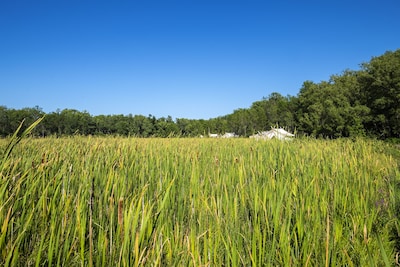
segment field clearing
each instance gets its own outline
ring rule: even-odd
[[[395,265],[400,247],[398,209],[400,175],[399,160],[385,153],[394,148],[383,142],[364,139],[314,140],[295,140],[291,142],[270,141],[264,142],[241,138],[233,139],[162,139],[152,138],[84,137],[77,136],[68,138],[23,139],[0,167],[0,265],[20,266],[144,266],[376,266]],[[9,140],[0,140],[0,150],[4,150]]]

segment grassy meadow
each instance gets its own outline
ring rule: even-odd
[[[16,145],[8,156],[4,156],[0,168],[0,265],[11,266],[391,266],[396,264],[400,247],[398,207],[400,174],[398,158],[394,158],[386,151],[395,149],[384,142],[362,139],[353,140],[341,139],[332,141],[309,139],[281,142],[276,140],[262,141],[241,138],[229,139],[150,138],[86,137],[75,136],[66,138],[26,138]],[[11,139],[2,139],[0,143],[0,151],[5,151]]]

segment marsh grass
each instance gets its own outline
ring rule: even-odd
[[[0,264],[7,266],[21,265],[100,266],[285,266],[376,266],[394,264],[396,256],[396,237],[399,231],[396,202],[400,176],[395,159],[385,153],[386,143],[369,140],[307,140],[258,142],[248,139],[180,139],[100,138],[75,136],[69,138],[23,139],[2,162],[0,192]],[[0,140],[0,147],[4,150],[10,140]]]

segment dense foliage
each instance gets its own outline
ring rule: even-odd
[[[400,227],[398,210],[400,173],[395,158],[387,154],[391,146],[386,142],[363,138],[327,140],[310,138],[284,142],[273,140],[266,145],[252,139],[146,138],[98,137],[75,136],[56,138],[0,139],[0,152],[6,147],[10,139],[12,144],[22,141],[0,161],[0,266],[393,266],[398,264]]]
[[[204,135],[210,132],[217,133],[234,132],[242,136],[248,136],[258,131],[268,129],[273,125],[280,125],[304,134],[334,138],[340,137],[371,136],[382,138],[400,138],[400,49],[393,52],[389,51],[381,56],[372,58],[369,62],[361,64],[361,69],[357,71],[346,70],[342,74],[331,76],[330,80],[317,83],[310,81],[305,81],[297,96],[283,96],[278,93],[273,93],[259,101],[254,102],[250,108],[236,110],[231,114],[207,120],[197,120],[180,118],[173,120],[170,116],[159,118],[149,115],[107,115],[93,116],[85,111],[81,112],[73,109],[66,109],[46,114],[44,121],[36,130],[35,134],[43,136],[50,135],[71,135],[77,133],[83,135],[116,135],[145,137],[154,136],[163,137],[174,136],[193,136]],[[0,107],[0,136],[11,135],[24,118],[28,125],[45,114],[39,107],[18,110]]]

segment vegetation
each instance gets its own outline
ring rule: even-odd
[[[227,139],[157,138],[85,137],[79,136],[59,138],[21,139],[17,133],[14,137],[0,140],[0,148],[5,151],[0,171],[0,265],[9,266],[79,266],[200,266],[373,266],[394,265],[400,249],[398,207],[400,172],[395,159],[385,151],[394,148],[386,143],[364,139],[339,139],[332,141],[313,139],[295,140],[291,142],[271,141],[267,143],[248,139]],[[32,127],[22,134],[28,135]]]
[[[42,136],[55,135],[59,136],[72,135],[77,133],[81,135],[114,135],[144,137],[193,136],[205,135],[209,132],[215,133],[234,132],[242,136],[248,136],[258,131],[269,129],[271,125],[279,124],[307,135],[320,136],[332,138],[345,137],[370,136],[381,139],[394,138],[400,138],[400,50],[393,52],[387,52],[381,56],[372,58],[370,62],[361,64],[361,69],[357,71],[346,70],[340,75],[332,75],[330,80],[317,83],[305,81],[297,96],[283,96],[278,93],[273,93],[267,97],[253,103],[250,108],[236,110],[231,114],[207,120],[194,120],[178,118],[174,121],[170,116],[159,118],[149,115],[107,115],[91,116],[88,112],[69,109],[61,110],[47,114],[42,124],[35,130],[35,134]],[[43,116],[44,112],[39,107],[17,110],[0,107],[0,136],[8,136],[12,134],[24,118],[28,124]]]

